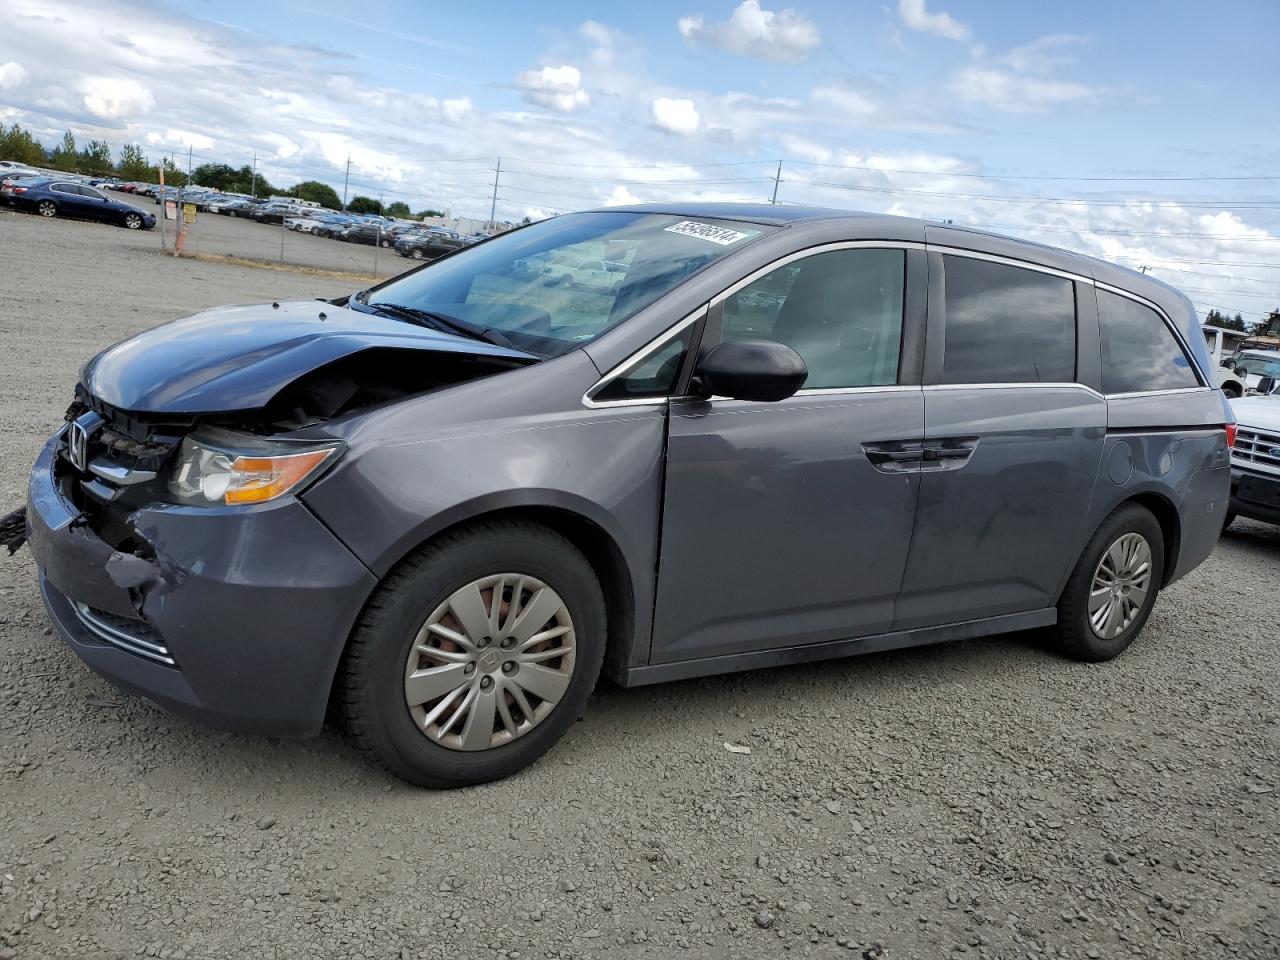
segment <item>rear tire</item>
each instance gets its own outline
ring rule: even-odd
[[[1231,526],[1237,517],[1236,513],[1230,511],[1225,515],[1222,530],[1224,533]]]
[[[1123,652],[1143,629],[1162,585],[1165,551],[1163,532],[1157,520],[1146,508],[1134,503],[1125,503],[1108,515],[1085,547],[1058,604],[1058,621],[1053,631],[1055,644],[1064,655],[1091,663],[1109,660]],[[1098,618],[1114,610],[1115,616],[1099,625]]]
[[[1240,387],[1234,384],[1224,384],[1221,389],[1225,396],[1231,399],[1239,399],[1242,395],[1242,391]]]
[[[531,764],[555,744],[583,710],[599,675],[605,647],[606,611],[600,584],[585,557],[565,537],[533,523],[497,520],[439,538],[400,565],[376,591],[356,625],[341,672],[341,700],[348,730],[357,744],[393,774],[413,784],[433,788],[460,788],[506,777]],[[513,607],[522,615],[533,608],[532,591],[517,601],[525,577],[538,582],[560,601],[555,615],[528,627],[536,636],[554,622],[571,624],[563,638],[546,641],[552,645],[572,643],[572,656],[558,661],[544,654],[527,653],[558,671],[560,686],[544,700],[532,682],[548,674],[530,663],[504,664],[498,672],[490,661],[521,657],[526,637],[472,638],[472,633],[492,632],[493,596],[499,596],[499,614],[505,618]],[[432,698],[416,705],[408,699],[407,683],[422,671],[441,673],[435,665],[415,660],[424,643],[439,643],[441,669],[465,670],[446,696],[463,693],[451,703]],[[461,615],[451,620],[456,596],[478,589],[481,631],[468,629]],[[447,608],[443,623],[482,647],[476,652],[425,630]],[[466,743],[472,719],[484,697],[502,698],[502,705],[491,701],[477,743]],[[509,693],[525,670],[531,671],[522,706]],[[456,727],[441,729],[443,719],[473,703]],[[511,599],[506,601],[501,587],[475,586],[503,574]],[[498,636],[523,630],[518,619],[497,629]],[[529,690],[537,704],[525,716]]]
[[[52,201],[44,200],[37,203],[37,211],[40,216],[46,218],[52,218],[56,216],[58,212],[57,205]]]

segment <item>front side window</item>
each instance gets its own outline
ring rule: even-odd
[[[1152,309],[1126,297],[1100,290],[1097,292],[1101,335],[1103,392],[1110,394],[1197,387],[1199,383],[1185,353],[1161,317]]]
[[[488,240],[381,286],[352,301],[354,309],[377,309],[379,304],[396,305],[457,320],[499,334],[516,347],[546,357],[557,356],[584,345],[668,293],[704,267],[739,250],[773,228],[764,225],[662,214],[605,211],[561,216]]]
[[[693,337],[694,325],[690,325],[671,339],[656,348],[631,369],[613,379],[590,398],[596,402],[635,399],[649,399],[667,397],[676,385],[686,355]]]
[[[1059,383],[1075,381],[1076,329],[1074,283],[1069,279],[1009,265],[969,257],[946,255],[944,259],[945,321],[943,382],[950,384],[983,383]]]
[[[723,311],[721,340],[752,338],[772,339],[794,348],[810,369],[803,388],[812,389],[891,385],[897,382],[903,320],[905,253],[898,249],[845,249],[816,254],[772,270],[726,299]]]

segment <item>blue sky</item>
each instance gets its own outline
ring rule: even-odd
[[[367,2],[282,3],[98,0],[91,17],[73,0],[9,0],[0,47],[0,122],[21,122],[52,142],[68,127],[79,137],[142,143],[150,152],[243,164],[253,155],[276,183],[315,176],[340,186],[347,156],[359,191],[487,216],[495,158],[504,156],[498,215],[515,218],[634,200],[768,198],[777,161],[784,161],[780,200],[886,211],[980,224],[1156,269],[1220,307],[1260,314],[1280,292],[1280,144],[1273,44],[1280,31],[1277,0],[1037,3],[964,0],[793,0],[656,0],[644,4]]]

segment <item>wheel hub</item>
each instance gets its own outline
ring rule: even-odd
[[[1126,533],[1116,540],[1103,554],[1094,572],[1088,606],[1088,612],[1091,629],[1102,640],[1113,640],[1126,630],[1134,621],[1142,609],[1150,589],[1152,570],[1152,555],[1149,543],[1140,533]]]
[[[508,573],[482,577],[457,589],[427,617],[410,647],[404,678],[404,700],[415,725],[426,737],[450,749],[471,751],[495,748],[524,735],[549,715],[561,699],[572,677],[576,650],[574,627],[567,607],[552,587],[529,575]]]

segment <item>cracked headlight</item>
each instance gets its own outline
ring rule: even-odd
[[[260,503],[270,501],[295,490],[338,456],[343,448],[337,443],[318,444],[291,442],[273,442],[221,432],[184,438],[169,484],[169,491],[179,503],[205,505],[231,505]]]

